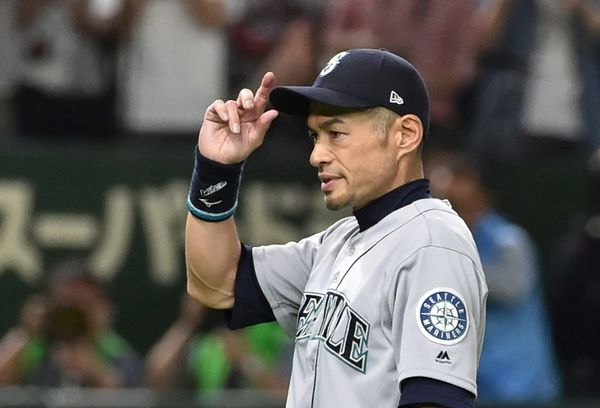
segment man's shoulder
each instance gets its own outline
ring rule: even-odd
[[[413,246],[417,244],[424,246],[432,245],[443,239],[446,233],[461,231],[470,236],[468,228],[447,201],[433,198],[424,198],[402,207],[390,213],[375,225],[367,230],[365,238],[375,239],[390,238],[400,236],[400,239],[391,239],[399,245],[409,243]],[[353,221],[343,221],[333,229],[338,232],[351,231],[356,228],[356,220]],[[406,239],[407,235],[410,239]]]
[[[395,211],[391,217],[387,217],[386,222],[390,224],[396,224],[397,228],[401,230],[409,229],[416,234],[422,232],[431,239],[431,232],[442,232],[452,228],[455,224],[459,226],[459,229],[466,228],[463,221],[453,209],[448,201],[434,198],[424,198],[416,201]]]
[[[418,235],[429,245],[466,253],[470,256],[476,253],[476,249],[473,237],[471,232],[464,221],[452,208],[450,203],[446,200],[435,199],[433,198],[416,201],[413,205],[415,208],[415,214],[414,221],[422,233]]]
[[[441,214],[445,214],[448,216],[457,216],[457,214],[448,200],[435,198],[426,198],[415,201],[411,204],[419,214],[424,214],[432,212],[439,215]]]

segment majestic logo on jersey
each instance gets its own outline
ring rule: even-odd
[[[323,76],[328,74],[333,71],[333,70],[340,62],[345,56],[349,54],[349,52],[345,51],[337,54],[331,58],[321,71],[319,75],[319,76]]]
[[[435,361],[441,364],[452,364],[452,362],[449,355],[447,351],[440,351],[437,355],[435,359]]]
[[[424,335],[430,340],[438,344],[449,345],[455,344],[461,341],[466,335],[469,325],[467,309],[465,304],[460,295],[452,289],[446,288],[436,288],[425,294],[417,304],[416,314],[418,326]]]
[[[305,340],[318,340],[323,342],[325,349],[353,368],[363,373],[367,372],[366,368],[368,349],[368,337],[371,325],[355,311],[350,306],[345,296],[338,292],[330,290],[325,295],[314,293],[305,293],[299,312],[296,336],[296,341]]]

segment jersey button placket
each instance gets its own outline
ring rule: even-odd
[[[337,269],[333,275],[333,278],[331,284],[332,287],[336,287],[339,286],[341,280],[346,274],[348,270],[354,262],[353,258],[356,252],[356,247],[354,242],[350,241],[342,252],[345,256],[341,259],[338,265],[336,265]]]
[[[343,276],[343,272],[338,269],[334,272],[329,287],[334,289],[338,289],[337,288],[340,282],[340,280]]]

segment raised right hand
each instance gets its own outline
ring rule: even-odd
[[[268,71],[264,76],[258,89],[255,94],[250,89],[242,89],[239,94],[237,100],[230,100],[226,101],[218,100],[211,104],[206,111],[201,129],[199,134],[198,147],[202,155],[212,160],[225,164],[239,163],[246,159],[250,153],[260,146],[270,125],[279,113],[275,110],[265,111],[268,100],[268,96],[273,87],[274,81],[274,74]]]

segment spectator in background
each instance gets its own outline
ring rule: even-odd
[[[120,79],[121,119],[124,130],[132,135],[176,136],[195,137],[203,112],[216,97],[225,94],[227,83],[227,26],[237,19],[244,6],[244,2],[229,0],[125,0],[127,8],[127,40],[124,45]]]
[[[228,94],[232,95],[242,88],[249,88],[261,80],[266,68],[274,73],[278,83],[288,83],[300,85],[311,84],[317,71],[319,52],[315,27],[320,15],[318,6],[306,0],[248,0],[242,17],[229,29],[229,79]]]
[[[278,84],[310,85],[317,74],[319,63],[319,53],[318,30],[321,12],[319,1],[311,0],[248,0],[243,15],[229,30],[229,71],[228,94],[233,96],[241,88],[252,88],[261,81],[264,72],[273,71]],[[303,137],[306,133],[306,124],[303,118],[283,114],[276,119],[269,130],[269,134],[285,137],[274,138],[282,142],[277,145],[277,149],[292,148],[301,148],[305,146],[297,141],[305,141]]]
[[[481,0],[480,15],[495,15],[496,19],[482,19],[490,23],[496,35],[481,36],[480,49],[482,53],[475,107],[471,146],[474,153],[487,158],[514,158],[531,152],[531,148],[557,144],[561,147],[596,146],[600,144],[600,48],[600,2],[593,0]]]
[[[151,388],[161,391],[191,389],[204,393],[208,393],[225,389],[256,388],[268,391],[281,397],[286,395],[291,366],[286,365],[287,360],[291,361],[291,355],[286,347],[286,339],[280,327],[273,323],[259,325],[245,330],[231,331],[222,324],[206,325],[207,316],[210,312],[189,297],[186,292],[182,297],[180,315],[148,353],[146,364],[148,384]]]
[[[476,8],[476,0],[366,0],[328,0],[325,12],[324,50],[327,55],[349,48],[360,48],[364,47],[385,48],[411,61],[422,75],[428,87],[430,98],[431,132],[436,135],[435,142],[444,145],[458,146],[466,144],[459,121],[459,103],[462,92],[469,86],[474,77],[476,66],[476,52],[475,41],[477,37],[475,16]]]
[[[59,264],[51,273],[46,293],[33,295],[26,301],[18,326],[10,330],[0,342],[0,384],[5,385],[11,384],[34,385],[48,387],[73,386],[111,388],[140,386],[143,382],[143,366],[140,358],[126,341],[116,333],[112,327],[113,308],[102,284],[96,280],[86,267],[78,261],[66,261]]]
[[[469,113],[471,124],[470,148],[476,156],[494,159],[514,157],[522,146],[519,125],[530,51],[534,43],[534,29],[531,18],[535,10],[534,0],[479,0],[479,7],[477,13],[477,22],[480,34],[477,43],[479,69],[478,76],[471,89],[472,99]]]
[[[489,289],[485,338],[478,373],[478,398],[481,402],[494,403],[545,403],[553,401],[559,396],[560,388],[547,312],[545,307],[534,245],[525,230],[502,216],[494,209],[492,193],[486,189],[489,181],[483,182],[481,172],[463,156],[443,153],[430,156],[428,166],[432,189],[435,196],[449,199],[455,209],[464,219],[472,231],[478,248]]]
[[[588,203],[584,212],[574,217],[569,230],[560,241],[553,262],[555,269],[549,284],[549,303],[556,342],[557,352],[563,373],[565,395],[574,398],[600,398],[600,351],[594,318],[600,314],[600,148],[597,148],[590,157],[587,168],[587,183]]]
[[[18,133],[28,136],[59,138],[64,137],[108,136],[114,129],[114,87],[117,37],[121,13],[121,0],[20,0],[17,5],[16,20],[21,46],[20,55],[21,65],[19,83],[15,95],[15,120]]]
[[[531,51],[530,75],[528,79],[524,102],[523,125],[524,131],[528,136],[569,141],[589,141],[596,139],[595,144],[600,145],[600,117],[600,76],[598,54],[594,55],[591,50],[592,40],[589,30],[582,17],[586,14],[578,11],[587,0],[564,0],[558,1],[536,0],[536,46]],[[594,73],[588,73],[588,64],[593,64]],[[595,11],[600,14],[600,8]]]

